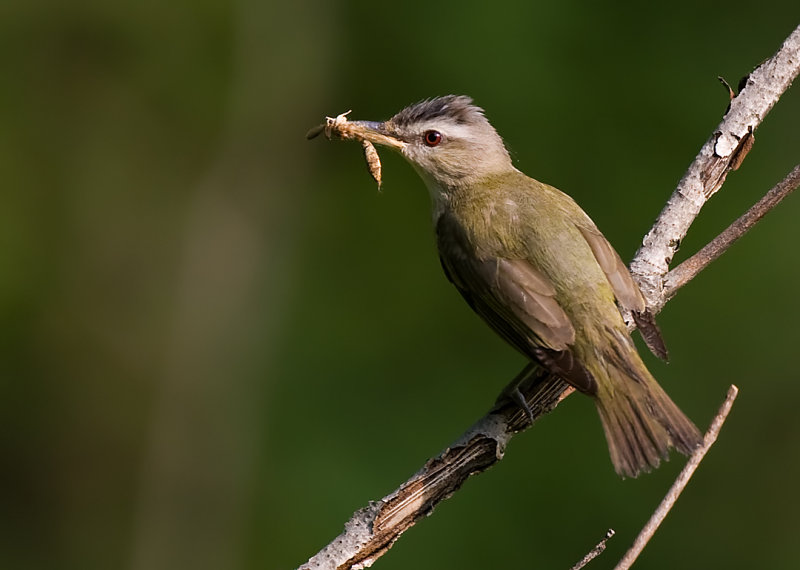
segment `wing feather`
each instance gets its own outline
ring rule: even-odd
[[[546,276],[524,259],[507,259],[495,257],[480,260],[469,245],[462,229],[448,214],[443,214],[437,222],[437,237],[441,262],[446,274],[472,308],[502,337],[521,352],[585,392],[595,393],[596,385],[593,376],[572,353],[571,346],[575,340],[575,328],[556,298],[556,289]]]
[[[628,309],[632,312],[634,319],[647,346],[654,354],[663,360],[667,360],[667,349],[654,317],[647,309],[644,297],[625,264],[616,251],[610,244],[599,230],[592,226],[578,226],[579,230],[585,239],[606,276],[620,306]]]

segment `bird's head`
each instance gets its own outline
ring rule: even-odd
[[[466,96],[449,95],[419,102],[404,109],[385,122],[354,121],[351,125],[351,130],[370,142],[397,150],[414,166],[432,191],[446,192],[452,188],[467,186],[481,179],[507,171],[512,168],[510,157],[500,137],[486,118],[482,109],[473,104],[472,99]]]

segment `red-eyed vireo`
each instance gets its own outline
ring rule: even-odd
[[[672,447],[688,455],[701,443],[700,433],[657,383],[641,359],[627,331],[618,305],[632,312],[649,347],[662,358],[666,353],[657,327],[647,311],[643,297],[624,263],[585,212],[567,195],[516,170],[500,136],[469,97],[451,95],[421,102],[406,108],[384,122],[352,121],[346,126],[350,136],[396,150],[412,164],[430,190],[438,251],[445,273],[468,303],[498,334],[528,358],[556,374],[596,402],[615,469],[622,476],[634,476],[657,466]]]

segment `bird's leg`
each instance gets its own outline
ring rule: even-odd
[[[535,363],[531,362],[502,390],[495,403],[494,410],[497,410],[510,401],[518,405],[524,412],[532,425],[534,420],[534,416],[532,411],[520,389],[520,387],[531,375],[539,370],[539,366]]]
[[[526,416],[528,419],[530,424],[533,424],[534,420],[533,413],[524,396],[519,388],[519,384],[516,384],[513,390],[509,395],[512,400],[519,405],[520,408],[524,411]]]

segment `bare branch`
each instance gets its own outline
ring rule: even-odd
[[[616,534],[613,529],[609,529],[603,539],[585,556],[575,565],[570,570],[579,570],[583,568],[592,560],[601,554],[605,550],[607,541]]]
[[[507,399],[476,423],[453,444],[438,456],[428,461],[422,469],[392,493],[356,513],[345,526],[345,532],[302,566],[299,570],[350,568],[354,569],[368,567],[389,548],[400,535],[429,513],[438,503],[452,495],[470,475],[484,471],[501,459],[508,441],[515,432],[529,426],[529,421],[518,405]],[[570,392],[564,382],[532,368],[521,386],[529,396],[529,402],[533,415],[537,418],[552,410]]]
[[[653,313],[658,312],[667,300],[664,281],[674,253],[706,200],[721,187],[729,171],[739,167],[753,141],[753,132],[800,71],[800,28],[798,26],[775,55],[760,66],[749,76],[745,89],[731,101],[731,105],[722,122],[703,147],[646,237],[631,266],[631,271],[641,286]],[[531,426],[516,402],[503,401],[475,424],[456,442],[437,457],[430,460],[413,476],[392,493],[354,514],[342,534],[300,568],[300,570],[367,568],[392,546],[401,534],[430,512],[441,501],[452,495],[470,475],[484,471],[501,459],[507,443],[513,434]],[[529,365],[521,374],[524,380],[519,387],[536,418],[554,409],[572,390],[565,382],[546,373],[534,365]],[[671,297],[688,279],[669,289]]]
[[[722,185],[729,171],[739,166],[752,142],[753,133],[800,71],[800,26],[788,37],[779,51],[750,74],[743,89],[731,102],[728,112],[701,149],[662,211],[653,227],[644,238],[643,244],[631,263],[631,270],[650,306],[656,312],[664,305],[663,279],[680,244],[703,205]]]
[[[708,265],[720,256],[737,240],[753,227],[763,216],[777,205],[800,185],[800,165],[798,165],[780,182],[776,185],[760,200],[743,215],[734,222],[723,232],[694,255],[669,272],[665,278],[663,294],[663,303],[671,299],[680,288],[691,280]]]
[[[720,430],[727,417],[738,394],[738,388],[732,384],[729,389],[725,400],[704,437],[703,445],[695,451],[689,459],[663,500],[650,519],[637,537],[632,546],[615,568],[615,570],[628,570],[632,565],[668,514],[697,468],[704,457],[717,438]]]

